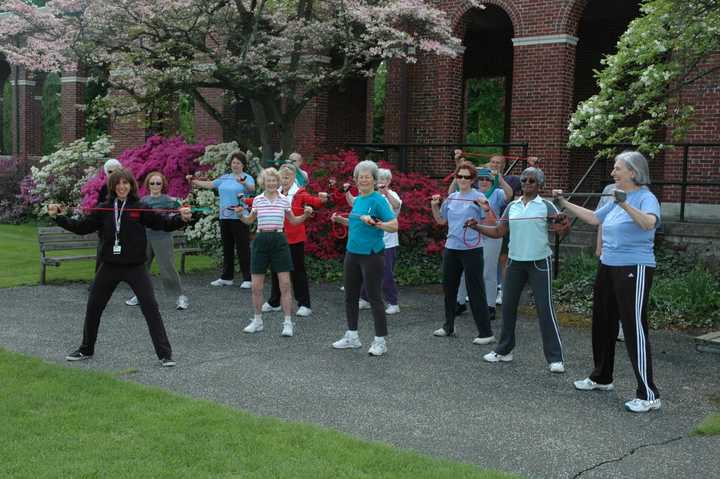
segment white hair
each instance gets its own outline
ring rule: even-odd
[[[619,160],[623,162],[628,169],[634,173],[633,182],[639,186],[651,184],[648,162],[644,155],[637,151],[625,151],[616,156],[615,161]]]
[[[369,160],[365,160],[360,162],[355,166],[353,174],[353,178],[356,183],[361,172],[370,172],[372,175],[374,181],[377,181],[378,177],[378,172],[379,168],[375,162]]]
[[[386,184],[391,182],[392,180],[392,171],[386,168],[379,168],[378,171],[378,176],[377,174],[378,181]]]
[[[110,171],[108,170],[116,170],[122,168],[122,164],[116,159],[112,158],[106,161],[103,166],[104,171],[106,175],[110,176]]]

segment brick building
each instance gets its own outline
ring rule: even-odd
[[[456,58],[427,57],[412,66],[394,62],[389,65],[385,110],[385,143],[461,143],[466,134],[466,81],[475,78],[501,78],[505,86],[505,112],[504,141],[509,142],[528,142],[530,153],[543,158],[549,185],[568,188],[584,173],[593,155],[589,152],[573,152],[566,147],[568,120],[577,103],[595,93],[593,69],[599,68],[602,55],[612,52],[619,37],[629,22],[639,14],[639,1],[623,0],[485,0],[483,10],[465,0],[433,0],[447,12],[456,36],[463,40],[464,53]],[[358,80],[317,97],[307,106],[297,124],[297,149],[307,155],[334,150],[349,142],[369,142],[372,136],[372,82]],[[13,85],[12,146],[4,145],[2,149],[22,158],[38,155],[41,143],[38,93],[41,89],[42,76],[19,68],[11,68],[0,59],[0,86],[7,80]],[[717,142],[720,137],[720,72],[687,87],[682,98],[696,106],[694,123],[686,139],[693,142]],[[78,107],[84,100],[85,79],[81,70],[62,74],[62,140],[67,141],[83,136],[84,114]],[[695,148],[690,151],[690,178],[720,178],[720,148]],[[449,165],[449,149],[425,149],[414,150],[409,162],[410,168],[432,174],[445,173]],[[137,118],[111,124],[111,132],[119,150],[143,143],[146,134],[142,122]],[[653,179],[675,181],[682,175],[682,150],[669,151],[653,162]],[[195,132],[197,140],[218,141],[225,140],[221,126],[196,105]],[[692,203],[712,205],[720,200],[720,188],[689,187],[687,199]],[[678,201],[679,188],[665,185],[659,192],[667,202]],[[222,91],[206,90],[205,97],[213,105],[223,105]],[[720,54],[706,60],[713,63],[720,63]],[[520,154],[520,149],[509,149],[507,154]]]

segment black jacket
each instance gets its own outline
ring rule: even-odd
[[[104,263],[123,265],[135,265],[145,263],[147,259],[146,254],[146,242],[145,227],[169,232],[184,228],[186,224],[181,218],[179,214],[165,215],[148,211],[139,212],[133,211],[124,211],[122,215],[119,241],[121,248],[121,254],[117,255],[113,254],[113,248],[115,241],[115,228],[113,206],[114,199],[98,205],[99,208],[109,208],[109,211],[95,211],[89,215],[78,219],[74,219],[61,215],[55,217],[56,224],[74,233],[83,235],[95,232],[99,233],[101,240],[101,247],[100,258]],[[138,200],[128,200],[125,206],[125,210],[140,208],[147,209],[146,205]]]

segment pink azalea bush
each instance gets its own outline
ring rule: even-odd
[[[161,136],[152,136],[147,139],[145,144],[139,147],[125,150],[117,158],[124,167],[132,172],[140,186],[140,197],[148,193],[142,185],[146,175],[153,171],[161,171],[168,180],[168,195],[178,198],[186,198],[190,191],[190,186],[186,179],[186,175],[204,171],[209,168],[199,164],[196,160],[204,154],[205,144],[187,144],[182,137],[165,138]],[[83,196],[82,207],[91,207],[96,206],[102,186],[107,181],[107,177],[101,168],[97,175],[91,178],[80,190]]]

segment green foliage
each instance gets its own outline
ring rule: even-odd
[[[468,128],[466,143],[498,143],[504,141],[504,125],[505,121],[504,102],[505,91],[504,84],[504,78],[476,78],[467,80],[466,85],[468,92],[468,104],[467,108]]]
[[[189,143],[193,143],[195,135],[194,128],[194,101],[191,95],[185,94],[181,94],[179,98],[179,104],[178,108],[179,114],[179,134]]]
[[[44,81],[43,88],[41,105],[42,113],[42,151],[43,155],[47,155],[56,151],[61,140],[61,112],[60,103],[61,85],[59,75],[55,73],[49,73]]]
[[[210,402],[192,399],[98,373],[62,367],[0,350],[0,375],[3,379],[3,392],[0,396],[0,423],[6,440],[0,450],[0,477],[55,478],[59,477],[164,478],[318,478],[363,477],[420,479],[440,477],[494,479],[517,477],[464,464],[429,458],[413,452],[399,450],[388,445],[363,441],[345,434],[311,425],[255,416]]]
[[[373,90],[374,94],[373,103],[373,142],[380,143],[384,142],[385,103],[387,83],[387,65],[384,61],[378,68],[374,78],[374,86]]]
[[[708,328],[720,325],[720,278],[717,273],[710,270],[697,258],[663,249],[659,249],[656,256],[658,267],[655,272],[649,300],[648,314],[651,328]],[[590,316],[592,312],[592,295],[594,280],[597,268],[597,259],[587,254],[563,258],[558,278],[554,282],[554,297],[559,310]]]
[[[569,146],[593,148],[607,143],[633,143],[651,157],[663,147],[657,140],[659,132],[665,129],[671,130],[676,140],[681,140],[688,128],[693,110],[691,106],[682,104],[681,95],[683,87],[713,72],[713,68],[701,61],[720,49],[720,2],[713,0],[678,1],[674,0],[645,0],[641,8],[644,15],[632,21],[618,43],[618,51],[602,60],[603,70],[595,73],[600,92],[580,104],[570,120]],[[601,155],[612,155],[612,150],[601,150]]]

